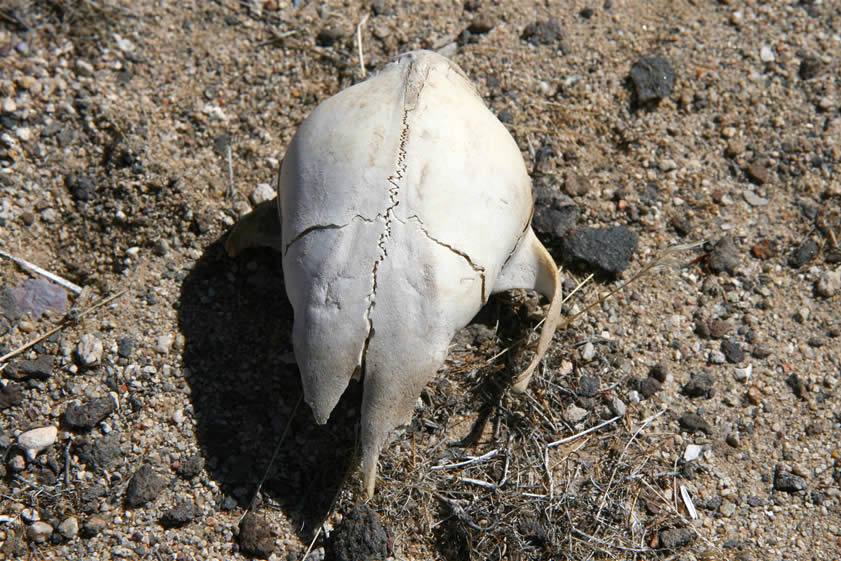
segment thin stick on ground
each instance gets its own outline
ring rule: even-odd
[[[232,154],[230,144],[229,142],[226,151],[227,160],[229,179],[229,195],[231,200],[233,201],[235,196],[235,191],[233,171],[232,162]]]
[[[622,418],[620,415],[613,418],[568,437],[550,443],[546,446],[547,450],[554,447],[570,442],[600,429],[613,423]]]
[[[14,262],[20,266],[46,278],[68,290],[76,294],[80,294],[83,289],[79,286],[26,260],[12,255],[4,251],[0,250],[0,256],[4,257]]]
[[[664,409],[659,412],[645,419],[639,428],[634,433],[628,441],[620,454],[617,458],[607,486],[601,500],[595,519],[598,521],[606,502],[613,483],[614,482],[617,469],[622,458],[627,451],[631,444],[636,438],[648,425],[667,411],[667,409]]]
[[[248,507],[240,518],[240,522],[253,508],[265,482],[273,466],[278,454],[291,426],[293,420],[303,400],[303,393],[300,393],[298,398],[292,410],[285,426],[278,440],[266,469],[254,493],[251,501]]]
[[[362,78],[364,79],[367,75],[364,62],[364,57],[362,37],[362,29],[369,17],[369,14],[365,14],[359,23],[356,28],[356,34],[359,62]]]
[[[31,341],[0,357],[0,363],[4,363],[10,359],[18,355],[61,330],[93,312],[97,309],[109,303],[127,293],[129,289],[124,289],[110,296],[91,306],[65,319],[58,325]]]

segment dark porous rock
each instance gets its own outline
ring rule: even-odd
[[[678,419],[681,429],[691,434],[698,432],[703,432],[708,435],[712,435],[712,427],[699,415],[695,413],[686,413]]]
[[[562,29],[559,21],[554,18],[542,21],[533,22],[527,25],[520,38],[535,45],[550,45],[561,41],[563,37]]]
[[[82,174],[72,173],[65,176],[65,185],[70,193],[74,200],[81,202],[87,202],[93,200],[96,195],[96,186],[93,180],[89,176]]]
[[[184,526],[195,519],[198,513],[196,505],[191,500],[181,500],[172,508],[165,511],[160,520],[161,525],[165,528],[172,528]]]
[[[709,255],[709,269],[715,273],[720,273],[725,272],[731,275],[740,262],[739,257],[739,251],[732,238],[728,236],[724,236],[718,241],[712,249]]]
[[[824,66],[821,60],[814,56],[810,55],[802,58],[798,71],[799,77],[804,80],[809,80],[816,77],[823,72]]]
[[[589,182],[586,177],[574,171],[570,170],[565,174],[564,189],[567,194],[571,196],[581,196],[586,194],[590,190]]]
[[[728,322],[723,320],[715,319],[710,324],[710,336],[715,339],[722,339],[733,326]]]
[[[108,526],[108,522],[103,518],[99,516],[91,516],[83,525],[81,535],[86,538],[91,538],[99,534]]]
[[[670,529],[668,530],[662,530],[659,534],[659,540],[661,548],[670,549],[677,549],[689,545],[693,540],[694,535],[689,529]]]
[[[127,506],[132,507],[137,507],[152,501],[161,493],[166,486],[167,482],[163,477],[159,475],[148,465],[144,465],[133,475],[127,487],[125,499]]]
[[[90,429],[109,415],[116,409],[116,404],[114,399],[110,396],[96,398],[80,403],[74,403],[69,406],[62,417],[63,422],[72,429],[83,430]]]
[[[592,376],[584,375],[579,378],[577,394],[583,397],[592,397],[596,396],[599,390],[599,379]]]
[[[757,161],[749,164],[745,167],[745,172],[749,180],[755,184],[762,185],[771,182],[771,173],[766,162],[762,161]]]
[[[0,553],[3,559],[26,559],[28,551],[27,542],[24,538],[24,530],[19,528],[15,533],[15,527],[4,528],[5,538],[2,544],[0,544]]]
[[[753,347],[751,355],[755,358],[762,359],[769,357],[774,351],[768,346],[762,344],[758,344]]]
[[[331,536],[328,546],[332,553],[332,558],[336,561],[374,561],[384,559],[389,556],[389,539],[388,534],[379,517],[368,505],[361,505],[348,512]]]
[[[19,318],[21,313],[17,305],[17,299],[14,292],[10,289],[3,286],[0,290],[0,313],[9,321],[13,322]]]
[[[91,441],[87,440],[79,440],[74,443],[74,450],[81,461],[87,465],[89,469],[97,468],[107,470],[111,470],[117,466],[122,459],[123,455],[120,445],[120,435],[114,431],[108,434]]]
[[[537,186],[533,220],[532,224],[536,233],[543,239],[551,243],[557,243],[576,225],[580,212],[578,205],[568,196],[544,186]]]
[[[646,103],[658,100],[669,96],[673,89],[676,77],[668,61],[662,55],[652,55],[642,57],[635,62],[630,71],[630,77],[636,96],[636,100],[640,103]]]
[[[561,258],[568,263],[581,264],[598,269],[604,273],[614,275],[626,269],[637,246],[639,236],[624,226],[604,228],[580,228],[570,233],[562,240],[561,249]]]
[[[35,379],[44,380],[49,378],[52,374],[54,364],[52,356],[40,356],[31,360],[24,360],[12,362],[5,370],[4,373],[7,378],[18,380]]]
[[[467,30],[473,34],[483,34],[487,33],[495,27],[496,23],[494,19],[490,16],[485,14],[478,14],[472,21]]]
[[[788,261],[789,265],[793,268],[798,268],[808,263],[817,255],[819,247],[815,241],[808,239],[798,246],[790,255]]]
[[[806,489],[807,483],[803,477],[796,475],[792,473],[782,465],[778,464],[775,468],[774,479],[774,489],[780,491],[791,493],[795,493]]]
[[[721,344],[721,350],[728,362],[736,364],[741,363],[745,358],[745,352],[737,342],[730,340],[724,340]]]
[[[689,382],[683,386],[682,393],[688,397],[693,398],[697,398],[699,397],[707,399],[713,397],[715,393],[714,384],[714,379],[710,374],[704,373],[699,373],[691,375]]]
[[[13,382],[10,382],[4,386],[0,386],[0,410],[6,409],[21,403],[23,399],[23,393],[19,385]]]
[[[242,519],[239,526],[239,530],[238,541],[241,551],[248,556],[262,559],[266,559],[274,552],[275,546],[274,534],[271,525],[267,519],[252,512],[248,512]]]
[[[93,484],[83,488],[79,496],[80,502],[80,508],[83,513],[92,513],[98,511],[101,498],[106,496],[108,492],[107,488],[103,485],[99,484]]]
[[[662,383],[666,381],[669,373],[666,365],[662,363],[657,363],[650,369],[649,373],[649,377],[651,377]]]
[[[332,46],[344,39],[345,35],[344,31],[338,27],[327,27],[320,30],[316,38],[316,43],[318,46],[327,47]]]
[[[701,316],[698,316],[694,318],[695,324],[694,333],[700,337],[704,339],[708,339],[712,336],[712,332],[710,322],[705,318]]]
[[[661,382],[654,378],[650,376],[641,381],[639,385],[639,392],[643,398],[647,399],[651,397],[661,389]]]
[[[119,356],[126,359],[130,358],[134,350],[136,343],[132,338],[128,337],[124,337],[117,340],[117,351]]]
[[[678,216],[676,215],[670,218],[670,224],[674,229],[680,236],[685,236],[689,235],[692,231],[692,223],[687,216]]]
[[[198,454],[193,455],[179,460],[174,467],[177,474],[184,479],[190,479],[198,475],[204,467],[205,463],[204,458]]]
[[[793,373],[786,379],[786,383],[792,388],[792,390],[796,396],[802,399],[806,398],[809,390],[807,384],[799,377],[797,373]]]

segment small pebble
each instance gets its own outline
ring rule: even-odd
[[[188,500],[182,500],[174,507],[166,511],[163,515],[160,520],[161,525],[165,528],[172,528],[184,526],[195,519],[197,515],[197,509],[195,504]]]
[[[80,403],[73,403],[67,407],[62,418],[63,422],[70,427],[74,429],[90,429],[107,417],[116,410],[116,404],[114,398],[110,396],[96,398]]]
[[[841,268],[832,271],[826,271],[821,274],[815,285],[815,293],[819,296],[829,299],[841,291]]]
[[[161,476],[154,472],[152,468],[148,465],[144,465],[134,473],[127,487],[125,500],[128,507],[137,507],[152,501],[162,492],[166,485],[166,480]]]
[[[676,75],[668,61],[660,55],[652,55],[639,58],[633,65],[630,71],[630,77],[633,84],[637,99],[641,104],[667,97],[671,94],[676,79]]]
[[[90,538],[96,536],[108,526],[108,522],[103,518],[99,516],[93,516],[84,523],[82,530],[82,534],[87,538]]]
[[[752,373],[752,364],[748,364],[745,368],[734,368],[734,379],[739,382],[746,382],[750,380]],[[754,357],[755,355],[756,348],[754,348]]]
[[[251,193],[250,200],[253,206],[256,206],[264,202],[272,200],[276,197],[276,193],[269,183],[259,183]]]
[[[574,230],[566,235],[562,240],[561,247],[561,255],[564,262],[582,264],[599,270],[607,274],[615,275],[627,268],[638,244],[638,235],[623,225],[614,227],[602,228],[585,227]]]
[[[694,444],[689,444],[686,448],[683,457],[684,461],[689,462],[696,460],[701,454],[703,450],[702,446]]]
[[[18,437],[18,442],[21,448],[29,452],[36,454],[46,449],[56,442],[58,431],[57,427],[53,426],[48,426],[30,430],[23,433]]]
[[[520,38],[535,45],[550,45],[562,41],[563,34],[559,20],[552,18],[548,20],[533,22],[527,25]]]
[[[624,417],[627,409],[625,403],[619,398],[614,396],[609,403],[609,407],[612,414],[619,417]]]
[[[686,546],[693,542],[694,534],[689,530],[681,528],[682,529],[670,529],[661,531],[658,536],[659,540],[659,544],[662,548],[669,549],[678,549]]]
[[[274,551],[275,548],[274,537],[271,524],[263,517],[249,511],[242,519],[239,526],[239,532],[238,539],[240,547],[245,554],[266,560]]]
[[[798,246],[790,255],[788,261],[789,265],[793,268],[798,268],[804,265],[813,259],[817,254],[819,248],[816,242],[810,239],[808,239]]]
[[[746,151],[746,144],[744,140],[740,138],[731,138],[728,142],[727,146],[725,150],[725,154],[729,157],[734,158],[739,156]]]
[[[92,77],[94,73],[94,69],[92,65],[88,62],[82,59],[77,59],[75,62],[75,68],[77,75],[85,77]]]
[[[721,350],[728,362],[736,364],[742,362],[745,358],[745,353],[739,344],[731,340],[726,340],[721,342]]]
[[[90,367],[99,363],[103,353],[103,344],[94,334],[83,334],[75,349],[75,355],[80,366],[86,367]]]
[[[651,368],[649,372],[649,376],[655,379],[661,383],[665,383],[668,378],[669,374],[668,368],[665,364],[661,363],[657,363]]]
[[[708,362],[713,365],[722,364],[726,363],[726,358],[723,352],[719,350],[711,350],[708,357]]]
[[[354,508],[344,516],[335,529],[328,542],[328,547],[331,553],[330,558],[335,561],[377,561],[389,557],[390,549],[390,541],[388,533],[379,516],[368,506],[363,504]]]
[[[38,521],[41,519],[40,515],[38,511],[32,508],[24,508],[21,512],[21,517],[24,522],[28,524]]]
[[[732,432],[727,435],[725,440],[727,444],[734,448],[739,448],[741,445],[741,440],[739,434],[736,432]]]
[[[778,464],[775,468],[774,481],[774,489],[780,491],[791,493],[795,493],[807,488],[807,482],[803,477],[793,474],[782,465]]]
[[[789,385],[796,396],[804,400],[807,396],[809,391],[808,385],[799,377],[797,373],[793,373],[786,379],[786,383]]]
[[[640,383],[639,388],[639,392],[644,399],[648,399],[660,390],[662,385],[660,381],[650,376],[643,379]]]
[[[53,527],[48,523],[41,521],[36,521],[27,528],[27,535],[30,540],[35,543],[45,543],[53,533]]]
[[[719,508],[719,512],[725,517],[731,517],[735,513],[737,508],[735,504],[728,500],[724,500]]]
[[[688,397],[693,398],[703,398],[708,399],[714,396],[715,392],[714,385],[714,380],[712,376],[706,373],[698,373],[692,375],[688,383],[683,386],[682,393]]]
[[[809,80],[816,77],[824,71],[824,65],[820,59],[814,56],[807,56],[802,59],[797,73],[802,80]]]
[[[681,429],[691,434],[699,431],[710,435],[712,432],[712,427],[699,415],[695,413],[686,413],[678,419]]]
[[[20,472],[26,469],[26,460],[21,454],[17,453],[13,453],[9,459],[7,463],[8,469],[13,472]]]
[[[775,61],[775,55],[773,49],[767,45],[763,45],[760,49],[759,57],[761,61],[767,63],[771,63]]]
[[[599,379],[595,377],[584,375],[579,378],[577,394],[584,397],[592,397],[596,396],[599,390]]]
[[[739,256],[739,251],[732,238],[728,236],[724,236],[715,245],[709,255],[709,269],[715,273],[725,272],[731,275],[740,264]]]
[[[79,531],[79,521],[75,516],[71,516],[66,519],[59,524],[58,529],[59,533],[64,537],[68,539],[74,538],[78,535]]]
[[[584,345],[581,350],[581,356],[584,361],[588,361],[592,360],[595,354],[595,349],[594,344],[588,341]]]
[[[762,161],[758,161],[749,164],[746,166],[745,171],[749,179],[754,183],[758,185],[762,185],[770,182],[771,178],[770,171],[766,163]]]
[[[155,350],[159,353],[163,355],[167,355],[169,353],[174,340],[173,335],[163,335],[156,338]]]
[[[743,191],[743,197],[748,204],[753,207],[760,207],[765,206],[769,203],[768,199],[761,197],[751,190]]]
[[[588,413],[588,411],[579,407],[572,403],[564,412],[564,419],[569,423],[573,425],[576,424],[586,417]]]

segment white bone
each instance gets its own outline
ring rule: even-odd
[[[319,423],[326,422],[354,374],[363,373],[362,436],[362,468],[366,493],[374,492],[377,458],[391,430],[409,420],[422,389],[444,362],[452,336],[475,316],[491,293],[514,288],[536,289],[550,300],[550,307],[532,364],[516,379],[514,389],[522,392],[548,346],[560,316],[560,290],[557,266],[530,228],[533,201],[530,180],[518,146],[502,124],[490,112],[460,68],[439,54],[420,51],[406,54],[374,76],[323,101],[301,125],[286,153],[278,181],[282,244],[271,240],[271,227],[237,226],[227,244],[231,253],[256,242],[281,249],[286,289],[294,311],[293,344],[307,401]]]

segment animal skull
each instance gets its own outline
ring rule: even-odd
[[[426,50],[405,54],[376,75],[327,99],[301,124],[288,149],[278,177],[278,202],[282,235],[278,237],[277,214],[264,204],[237,224],[226,244],[230,254],[257,243],[281,250],[286,289],[294,311],[293,344],[307,401],[319,423],[325,423],[353,376],[364,377],[361,434],[364,486],[369,497],[374,492],[377,458],[391,430],[409,420],[418,396],[446,359],[448,346],[456,331],[468,324],[493,293],[516,288],[536,289],[552,302],[532,362],[514,383],[514,391],[524,391],[532,373],[548,347],[559,319],[561,293],[557,265],[530,228],[533,205],[530,180],[520,150],[505,128],[488,109],[461,69],[446,58]]]

